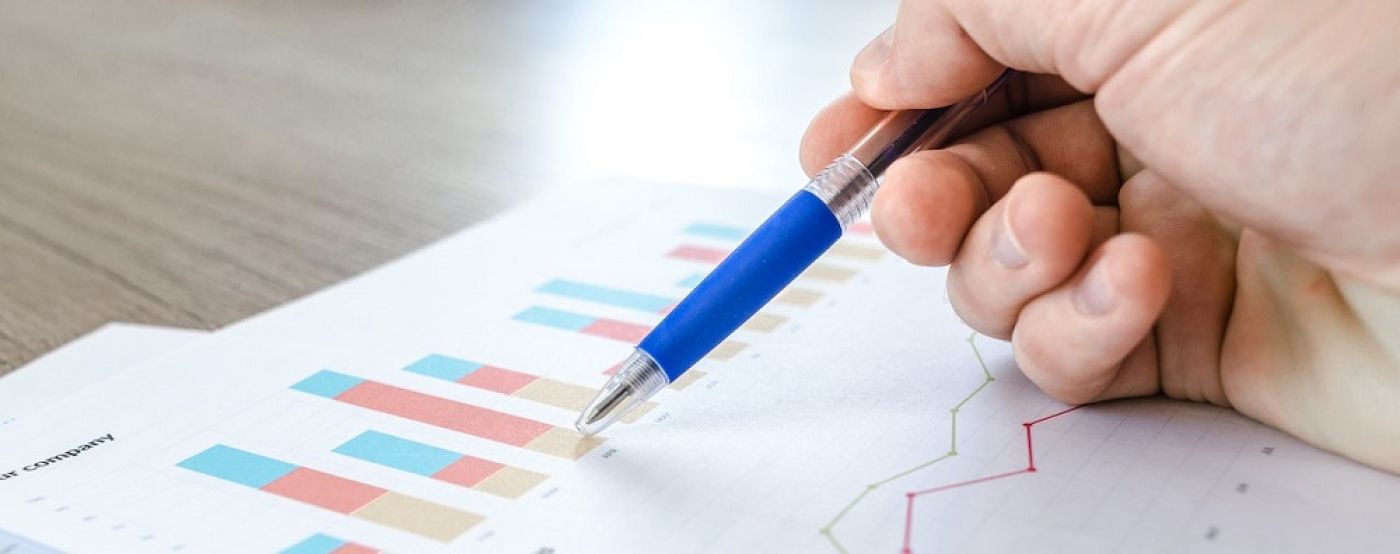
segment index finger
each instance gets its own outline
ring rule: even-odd
[[[850,72],[854,91],[868,105],[882,109],[928,108],[951,104],[989,84],[1005,66],[1035,73],[1059,74],[1081,91],[1094,92],[1105,80],[1191,4],[1181,0],[1129,3],[1110,0],[902,0],[895,25],[879,36],[857,56]]]
[[[820,111],[810,124],[801,141],[799,156],[803,169],[811,177],[852,145],[887,112],[866,105],[852,92],[839,97]],[[970,114],[953,135],[954,139],[969,135],[990,125],[1027,114],[1063,106],[1088,97],[1057,76],[1019,73],[982,107]]]

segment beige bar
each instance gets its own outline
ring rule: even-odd
[[[706,358],[724,361],[731,359],[743,350],[748,347],[748,343],[732,340],[724,340],[707,354]]]
[[[393,492],[388,492],[351,513],[352,516],[381,524],[443,542],[450,542],[481,521],[481,516],[454,508]]]
[[[882,249],[877,247],[846,242],[842,241],[835,244],[828,250],[828,254],[833,256],[866,261],[876,261],[883,257],[886,252]]]
[[[771,332],[788,320],[788,318],[784,316],[768,313],[758,312],[740,327],[743,329],[752,331],[767,332]]]
[[[518,397],[575,411],[579,411],[585,408],[595,394],[595,390],[586,387],[544,378],[540,378],[514,392],[512,396]]]
[[[676,390],[680,390],[684,389],[697,380],[706,375],[704,372],[692,369],[683,374],[669,385],[669,388]]]
[[[525,445],[525,448],[542,453],[570,459],[576,459],[584,455],[603,442],[603,438],[595,437],[585,437],[576,431],[558,427],[554,427]]]
[[[522,469],[509,466],[504,466],[471,488],[499,496],[514,499],[518,498],[548,478],[545,475]]]
[[[653,402],[648,401],[642,403],[622,417],[620,421],[627,423],[633,423],[643,417],[657,405]]]
[[[788,288],[779,294],[774,300],[779,303],[804,307],[809,307],[819,301],[824,295],[820,292],[808,289],[798,288]]]
[[[799,279],[806,279],[829,282],[839,283],[843,283],[851,279],[857,274],[856,270],[840,266],[822,263],[818,262],[811,265],[808,269],[798,276]]]

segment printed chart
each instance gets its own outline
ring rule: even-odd
[[[403,364],[361,364],[354,369],[331,363],[301,364],[301,375],[274,391],[264,391],[243,425],[203,428],[134,463],[145,471],[167,474],[156,460],[173,458],[174,478],[195,488],[221,482],[243,490],[216,489],[246,506],[277,506],[282,514],[304,517],[308,508],[319,511],[315,518],[332,524],[283,541],[282,552],[374,552],[383,547],[400,548],[464,542],[495,514],[511,512],[508,504],[548,490],[553,475],[570,469],[565,465],[601,451],[608,438],[583,438],[567,424],[618,366],[622,355],[585,373],[561,374],[493,363],[490,356],[465,356],[429,351]],[[749,231],[744,227],[707,220],[678,226],[673,245],[656,250],[656,259],[668,262],[669,274],[642,289],[610,284],[604,279],[548,278],[510,296],[522,299],[508,319],[526,325],[523,339],[547,341],[561,332],[617,346],[633,346]],[[865,228],[856,233],[863,244],[842,243],[832,256],[856,263],[824,262],[805,275],[774,304],[795,309],[808,309],[858,274],[860,266],[883,257]],[[697,369],[669,387],[682,391],[790,322],[795,314],[764,311],[745,324],[735,338],[720,344]],[[202,550],[211,544],[151,531],[135,541],[159,551]],[[79,509],[45,495],[27,498],[28,505],[46,508],[58,501],[62,512]],[[658,408],[649,401],[623,419],[624,424],[637,423]],[[450,490],[463,490],[495,499],[491,502],[460,502]],[[290,419],[295,412],[318,414],[280,429],[267,421]],[[119,518],[93,510],[88,520]],[[107,530],[121,534],[128,527],[117,523]],[[199,447],[200,436],[218,437]],[[295,373],[289,363],[281,373]]]
[[[0,526],[22,537],[74,552],[676,552],[1108,552],[1385,550],[1393,545],[1388,509],[1400,500],[1400,480],[1322,452],[1223,409],[1162,399],[1139,399],[1075,408],[1049,399],[1020,374],[1005,343],[973,338],[945,303],[942,271],[912,267],[886,253],[863,223],[692,370],[599,437],[583,438],[571,427],[577,412],[645,334],[782,199],[695,189],[617,185],[554,195],[361,277],[227,329],[0,429],[0,465]]]

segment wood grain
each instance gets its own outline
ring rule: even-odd
[[[795,146],[805,119],[825,100],[842,90],[849,57],[893,15],[893,3],[835,2],[721,2],[699,7],[683,2],[391,2],[377,1],[223,2],[0,0],[0,374],[109,320],[214,329],[351,276],[500,211],[548,185],[619,175],[661,180],[765,180],[796,186]],[[663,112],[684,107],[684,119],[667,122]],[[668,144],[650,154],[638,164],[638,150]]]

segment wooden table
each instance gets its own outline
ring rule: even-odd
[[[801,183],[795,159],[797,141],[809,115],[845,87],[849,59],[894,17],[894,1],[556,1],[405,2],[326,0],[279,2],[0,0],[0,374],[109,320],[213,329],[334,283],[500,211],[547,186],[579,186],[607,176],[790,189]]]

